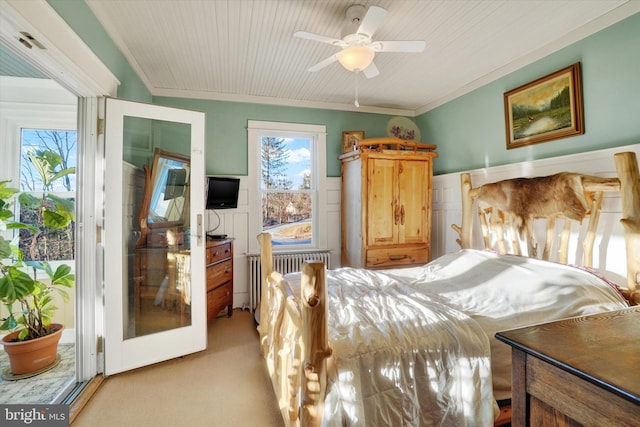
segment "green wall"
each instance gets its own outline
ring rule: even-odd
[[[434,173],[439,174],[583,152],[632,144],[640,142],[640,14],[636,14],[624,20],[508,75],[417,117],[416,122],[421,130],[423,141],[438,145],[439,158],[434,161]],[[581,61],[585,130],[585,134],[573,137],[507,150],[506,145],[503,93],[572,64]]]

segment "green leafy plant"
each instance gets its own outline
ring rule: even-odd
[[[39,150],[28,153],[28,157],[39,176],[43,185],[43,192],[39,196],[10,187],[8,181],[0,181],[0,301],[7,309],[8,315],[0,320],[0,330],[19,331],[18,340],[36,339],[53,332],[48,328],[57,309],[54,303],[53,294],[58,293],[66,303],[70,298],[66,290],[74,286],[75,278],[70,265],[62,264],[55,269],[46,261],[25,261],[23,252],[18,245],[19,236],[15,233],[10,239],[6,238],[13,230],[26,230],[36,235],[45,234],[48,230],[66,228],[74,219],[75,205],[73,201],[61,198],[50,192],[55,182],[75,172],[75,168],[62,168],[61,156],[49,150]],[[23,208],[37,211],[37,220],[35,224],[26,224],[15,220],[14,208],[16,199]],[[41,280],[39,276],[46,276],[46,280]],[[42,244],[47,245],[46,237]]]

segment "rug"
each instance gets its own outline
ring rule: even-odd
[[[9,381],[0,377],[0,404],[26,404],[39,403],[43,404],[52,403],[56,403],[64,396],[60,396],[71,384],[75,384],[75,345],[71,344],[60,344],[58,347],[58,354],[60,358],[60,362],[53,368],[39,375],[24,379]],[[0,350],[0,373],[9,367],[9,361],[6,352]]]

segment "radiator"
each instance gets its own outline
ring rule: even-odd
[[[327,269],[330,268],[330,250],[316,250],[311,251],[284,253],[273,253],[273,270],[283,274],[300,271],[304,262],[308,260],[314,260],[324,262]],[[261,277],[260,258],[259,254],[247,254],[248,264],[249,290],[249,308],[254,312],[259,305],[261,292]]]

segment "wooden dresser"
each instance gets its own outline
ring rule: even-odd
[[[233,295],[233,239],[230,238],[226,239],[207,239],[206,252],[207,311],[207,319],[210,320],[214,318],[227,306],[227,316],[232,317]]]
[[[341,249],[342,266],[369,268],[385,268],[423,264],[431,260],[431,213],[433,160],[437,155],[434,145],[417,143],[396,138],[374,138],[359,141],[357,150],[343,154],[339,157],[342,162]]]
[[[134,254],[133,276],[134,280],[134,303],[136,316],[140,316],[146,304],[158,305],[166,308],[169,302],[181,303],[180,312],[184,313],[184,301],[181,302],[182,296],[177,282],[176,261],[181,256],[188,256],[189,252],[184,246],[169,247],[160,245],[155,247],[143,247],[135,249]]]
[[[519,426],[637,426],[640,419],[640,306],[629,309],[570,319],[497,333],[495,338],[512,346],[512,426]]]

